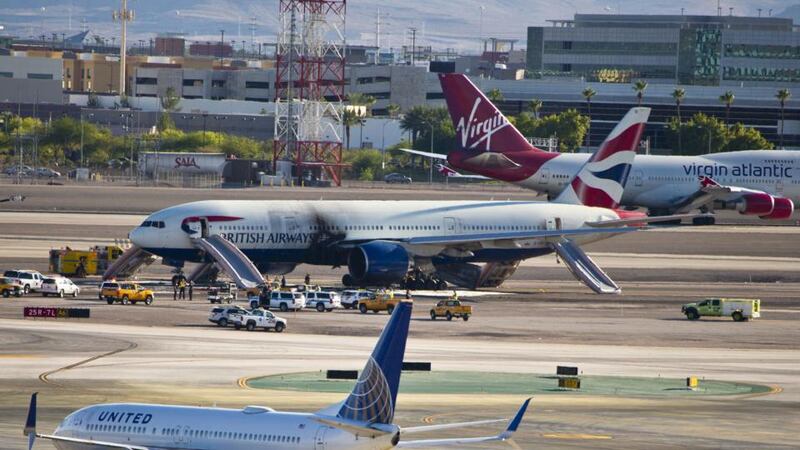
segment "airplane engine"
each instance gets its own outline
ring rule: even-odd
[[[352,279],[353,284],[383,285],[398,282],[406,276],[409,270],[410,259],[408,253],[402,246],[387,241],[373,241],[355,248],[351,251],[348,260],[349,275]]]
[[[271,262],[265,263],[260,262],[255,265],[262,274],[275,275],[284,275],[292,272],[295,268],[297,264],[293,263],[275,263]]]
[[[768,194],[764,193],[745,194],[737,207],[740,214],[749,215],[754,215],[763,216],[771,214],[775,206],[775,198]]]
[[[765,219],[776,220],[787,219],[791,217],[793,213],[794,209],[794,205],[791,199],[785,198],[780,197],[778,198],[774,198],[774,207],[771,213],[765,215],[761,215],[760,218]]]

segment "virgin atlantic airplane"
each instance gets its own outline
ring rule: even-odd
[[[754,150],[691,156],[636,155],[621,201],[623,207],[644,207],[654,216],[685,213],[699,209],[704,213],[725,208],[765,219],[787,219],[792,216],[795,203],[800,201],[800,151]],[[440,74],[440,80],[448,108],[456,130],[459,148],[446,155],[426,152],[410,151],[424,156],[447,161],[452,168],[519,185],[554,198],[572,183],[578,171],[589,158],[590,154],[560,153],[543,151],[530,144],[523,136],[464,74]],[[713,215],[694,218],[696,223],[710,224],[714,222]]]

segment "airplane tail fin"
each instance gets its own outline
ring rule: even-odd
[[[524,137],[475,85],[464,74],[440,74],[439,78],[449,112],[456,130],[457,140],[462,150],[476,150],[501,153],[525,151],[538,151]]]
[[[615,208],[619,205],[634,157],[650,113],[650,108],[636,107],[631,109],[615,127],[596,152],[584,165],[572,181],[555,200],[556,203],[581,204],[587,206]]]
[[[407,339],[412,307],[410,302],[399,302],[392,312],[392,316],[382,333],[354,388],[342,404],[337,414],[337,418],[361,424],[388,424],[392,423]]]

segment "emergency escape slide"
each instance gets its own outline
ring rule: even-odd
[[[621,292],[619,286],[590,258],[572,241],[566,239],[552,245],[553,249],[566,264],[570,271],[576,278],[598,294],[616,294]]]
[[[112,278],[120,277],[124,278],[133,275],[141,266],[150,264],[156,260],[155,256],[141,248],[134,245],[127,250],[112,264],[108,268],[103,275],[104,280]]]
[[[208,253],[215,261],[235,282],[240,289],[250,289],[264,284],[263,276],[249,258],[231,242],[220,235],[213,235],[207,238],[200,237],[192,239],[196,246]]]

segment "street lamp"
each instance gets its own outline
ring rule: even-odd
[[[434,126],[432,122],[427,123],[430,128],[430,151],[432,154],[434,150],[433,145],[434,139],[433,141],[434,133]],[[433,185],[432,184],[433,170],[433,162],[432,158],[429,162],[430,166],[429,177],[429,184]]]

